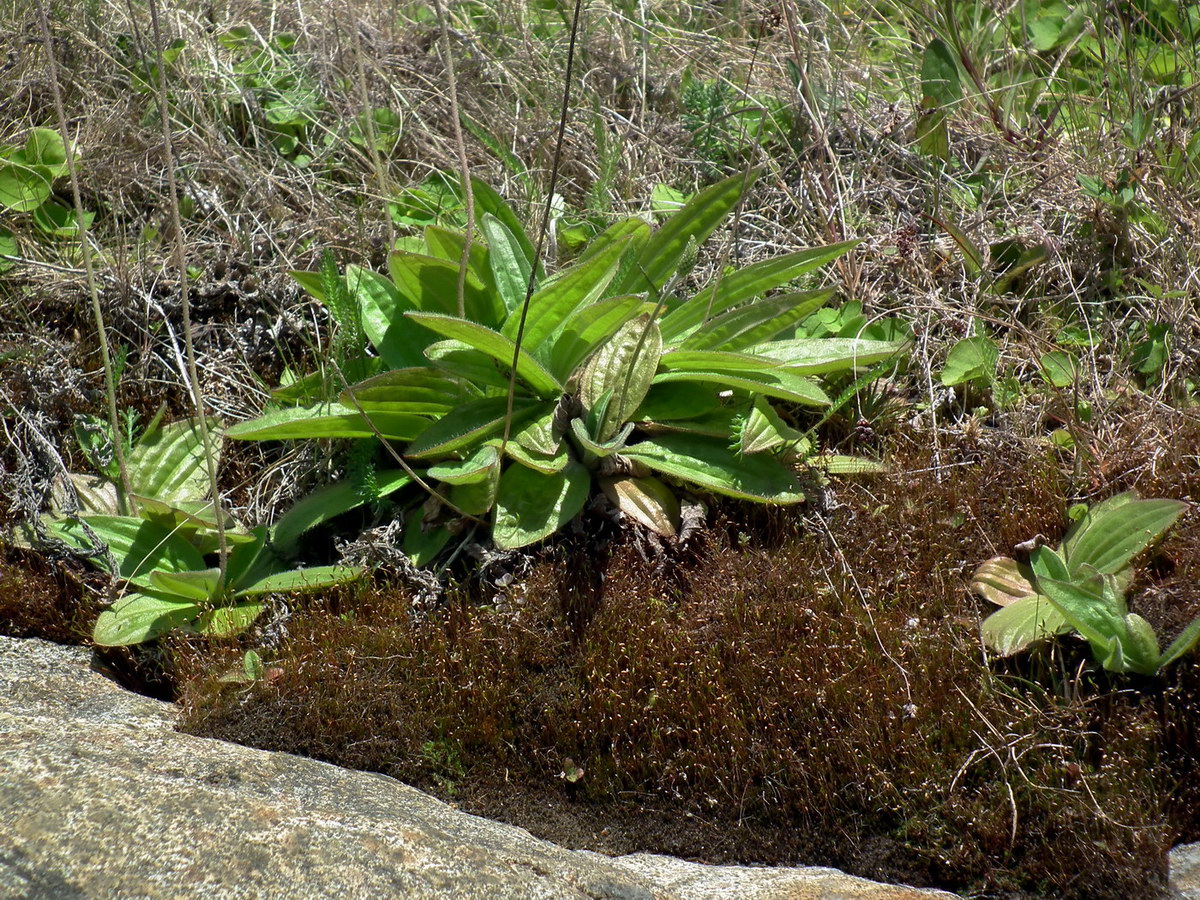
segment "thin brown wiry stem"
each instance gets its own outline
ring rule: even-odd
[[[457,284],[457,311],[459,317],[465,317],[465,294],[466,278],[474,236],[475,218],[474,199],[470,176],[470,171],[461,124],[456,75],[449,33],[449,27],[443,0],[434,0],[439,24],[441,45],[446,64],[448,93],[451,107],[451,116],[467,218],[464,243],[460,261]]]
[[[543,216],[521,310],[509,378],[504,428],[500,451],[502,457],[511,435],[511,427],[515,396],[516,375],[531,298],[536,285],[538,264],[542,257],[553,209],[553,202],[559,174],[566,126],[570,109],[571,83],[579,23],[583,2],[576,0],[573,13],[564,82],[563,98]]]
[[[56,55],[44,0],[39,0],[38,4],[40,28],[47,57],[53,98],[59,129],[66,148],[66,161],[71,186],[76,225],[95,325],[99,342],[104,380],[107,408],[114,452],[117,461],[121,488],[118,511],[125,513],[130,502],[131,491],[124,447],[121,437],[116,397],[116,383],[103,313],[100,303],[87,222],[84,215],[77,171],[69,137],[67,120],[61,92]]]
[[[215,516],[219,550],[219,566],[223,583],[227,566],[229,550],[221,508],[221,500],[217,475],[213,440],[204,407],[204,397],[197,369],[191,320],[189,284],[177,190],[174,155],[166,83],[166,65],[162,50],[162,34],[159,21],[157,0],[150,0],[149,6],[158,71],[157,94],[168,183],[168,205],[174,237],[173,252],[180,288],[181,312],[185,344],[187,374],[201,438]]]

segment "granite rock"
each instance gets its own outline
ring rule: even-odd
[[[943,892],[879,884],[831,869],[708,866],[645,853],[615,858],[557,847],[520,829],[469,815],[385,776],[346,770],[323,762],[176,733],[176,708],[126,691],[90,668],[89,651],[32,640],[0,639],[0,896],[45,900],[84,898],[331,898],[575,898],[591,900],[907,900],[953,896]],[[1195,847],[1176,850],[1175,862],[1190,886],[1180,896],[1199,899],[1200,855]]]

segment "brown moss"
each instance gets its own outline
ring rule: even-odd
[[[976,634],[983,608],[964,588],[974,565],[1040,530],[1053,539],[1062,531],[1064,485],[1057,461],[1033,445],[964,443],[944,449],[949,458],[967,462],[934,472],[927,452],[899,447],[892,475],[836,487],[828,512],[719,519],[691,559],[650,562],[627,540],[596,551],[586,628],[568,626],[584,543],[548,552],[525,581],[488,606],[462,592],[438,615],[413,620],[403,592],[386,586],[311,605],[289,621],[287,639],[271,655],[268,678],[249,689],[219,684],[214,677],[237,657],[192,656],[186,698],[190,730],[392,774],[564,842],[619,852],[653,850],[711,860],[829,863],[869,876],[996,893],[1094,898],[1140,896],[1163,876],[1163,854],[1176,838],[1197,831],[1196,803],[1170,801],[1179,784],[1196,784],[1198,692],[1193,666],[1137,686],[1082,669],[1087,654],[1072,644],[995,667],[985,663]],[[1176,576],[1152,572],[1147,584],[1173,598]],[[1165,548],[1193,546],[1190,523]],[[1191,572],[1192,561],[1175,561],[1174,572]],[[563,777],[577,765],[584,773],[576,782]]]
[[[34,553],[0,546],[0,634],[13,637],[36,637],[60,643],[78,644],[86,639],[99,608],[97,603],[91,600],[85,585],[90,576],[78,565],[51,561]]]

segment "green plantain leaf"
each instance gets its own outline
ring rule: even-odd
[[[496,288],[504,304],[506,314],[520,307],[524,301],[530,278],[531,264],[515,235],[498,219],[490,213],[485,213],[481,222],[481,228],[488,242],[490,252],[489,260]]]
[[[479,392],[470,384],[434,368],[425,366],[417,368],[396,369],[385,372],[354,385],[348,390],[341,393],[339,400],[345,407],[354,408],[350,394],[367,413],[382,411],[423,415],[444,414],[465,400],[477,397]]]
[[[217,598],[222,588],[222,574],[220,568],[174,572],[155,570],[149,572],[149,580],[152,587],[159,592],[190,602],[207,603]]]
[[[907,345],[905,341],[884,341],[850,338],[822,338],[775,341],[747,348],[746,352],[757,354],[772,359],[790,371],[800,374],[825,374],[849,371],[892,358]]]
[[[269,536],[272,547],[278,552],[286,556],[294,555],[298,538],[307,531],[365,503],[371,498],[366,498],[352,481],[342,481],[321,488],[305,496],[274,522],[270,529]],[[412,481],[407,472],[398,469],[376,471],[374,479],[376,500],[399,490]]]
[[[533,265],[535,250],[515,212],[489,184],[473,176],[470,180],[474,202],[477,212],[482,216],[491,215],[504,225],[515,239],[525,258],[527,265]]]
[[[1188,506],[1185,502],[1166,499],[1139,500],[1133,492],[1126,492],[1091,507],[1063,541],[1062,551],[1072,575],[1082,574],[1086,565],[1099,573],[1114,574],[1129,565],[1132,559],[1155,542],[1173,525]]]
[[[742,426],[739,444],[739,452],[743,454],[753,454],[773,449],[788,443],[798,441],[802,436],[800,432],[786,424],[765,397],[757,396]]]
[[[405,312],[415,308],[412,302],[403,295],[393,282],[381,274],[352,264],[346,267],[345,279],[348,291],[358,304],[363,331],[389,368],[400,369],[423,365],[424,361],[421,351],[433,338],[432,334],[404,316]],[[299,275],[308,273],[292,273],[299,281]]]
[[[425,354],[432,366],[472,386],[478,391],[488,388],[507,389],[508,379],[501,371],[496,359],[475,349],[462,341],[447,340],[433,343],[425,349]],[[511,357],[505,363],[506,367],[511,364]]]
[[[765,455],[737,456],[724,440],[684,434],[662,434],[627,448],[621,454],[666,475],[698,485],[712,492],[752,501],[784,504],[801,502],[805,499],[795,475],[773,457]]]
[[[543,283],[530,299],[522,340],[522,347],[544,359],[548,358],[550,346],[543,347],[572,312],[599,299],[614,277],[626,243],[615,242],[601,252],[558,273],[551,279]],[[515,341],[521,320],[521,309],[517,308],[510,313],[501,330],[505,337]]]
[[[410,444],[406,454],[418,458],[436,457],[476,447],[492,437],[502,433],[507,409],[507,397],[489,397],[463,404],[436,422]],[[546,412],[548,404],[527,398],[514,398],[513,415],[513,431],[529,418]]]
[[[711,319],[704,327],[693,332],[679,343],[680,348],[687,350],[713,350],[738,351],[772,340],[825,305],[834,294],[833,290],[821,290],[781,295],[757,301],[726,312]]]
[[[614,334],[623,325],[634,317],[653,313],[655,305],[645,301],[641,295],[628,295],[607,298],[577,309],[567,319],[553,341],[548,360],[550,371],[563,383],[587,357]]]
[[[740,389],[810,406],[829,406],[830,400],[826,393],[811,379],[782,369],[713,371],[680,369],[661,372],[655,377],[655,385],[681,381],[702,382]]]
[[[349,582],[361,578],[365,571],[359,568],[336,565],[289,570],[270,575],[238,591],[236,596],[240,597],[261,595],[271,593],[287,593],[317,590]]]
[[[646,315],[625,324],[595,353],[584,367],[579,380],[580,399],[585,410],[590,413],[595,410],[602,397],[609,396],[608,401],[592,434],[599,444],[607,443],[629,419],[643,401],[652,384],[662,351],[662,338],[657,323]]]
[[[1160,667],[1168,665],[1190,652],[1200,641],[1200,615],[1186,626],[1162,655],[1159,663]]]
[[[752,171],[731,176],[697,193],[681,208],[669,217],[638,252],[635,263],[617,286],[615,293],[632,293],[649,292],[653,297],[676,272],[689,242],[697,246],[703,243],[735,207],[744,190],[753,184],[759,172]]]
[[[858,239],[804,250],[768,259],[724,275],[678,306],[665,316],[662,324],[664,336],[669,343],[683,338],[698,329],[704,322],[722,314],[767,291],[783,285],[838,258],[859,244]]]
[[[109,609],[101,612],[93,629],[93,642],[101,647],[127,646],[146,642],[176,627],[183,626],[197,618],[202,612],[202,607],[198,604],[152,593],[131,592],[120,599]]]
[[[389,271],[396,287],[415,309],[429,313],[439,313],[452,316],[457,314],[459,271],[458,262],[398,250],[389,256]],[[498,324],[501,319],[503,305],[496,293],[488,291],[485,285],[469,271],[463,287],[465,318],[488,327]]]
[[[210,487],[208,471],[205,461],[205,451],[198,420],[186,419],[169,424],[143,436],[128,454],[127,465],[130,487],[133,492],[168,503],[201,499],[208,495]],[[214,466],[220,462],[221,421],[209,418],[208,423],[214,456]]]
[[[250,627],[261,614],[265,607],[263,602],[243,602],[210,609],[202,614],[193,625],[195,631],[206,636],[218,638],[229,637],[240,634]]]
[[[1069,631],[1071,627],[1056,607],[1047,597],[1036,594],[1018,599],[998,610],[984,620],[981,631],[983,641],[993,652],[1003,657],[1011,656],[1047,638]]]
[[[499,549],[514,549],[538,542],[551,535],[580,512],[589,495],[591,476],[579,463],[571,462],[559,474],[547,475],[521,465],[509,466],[500,478],[493,530],[493,540]]]
[[[226,430],[226,437],[245,440],[278,440],[324,438],[352,438],[375,437],[376,433],[357,409],[338,403],[323,403],[312,406],[282,409],[267,413],[255,419],[240,423]],[[429,426],[429,419],[414,414],[380,411],[369,413],[370,421],[384,438],[405,441],[412,440]]]
[[[507,368],[513,364],[515,345],[509,338],[480,324],[455,317],[423,312],[416,312],[407,314],[440,335],[461,341],[501,363]],[[560,396],[564,387],[531,355],[522,348],[517,358],[517,375],[541,397]]]
[[[451,485],[470,484],[486,480],[499,464],[499,455],[495,446],[485,445],[478,448],[464,460],[452,460],[432,466],[428,469],[428,476]]]
[[[85,524],[108,548],[117,565],[116,575],[146,588],[150,586],[149,573],[154,570],[173,572],[205,569],[206,565],[201,555],[184,537],[138,517],[108,516],[83,516],[79,521],[63,520],[51,523],[48,527],[53,534],[71,545],[84,550],[92,549],[92,545],[81,523]],[[98,565],[108,568],[103,556],[96,559]]]

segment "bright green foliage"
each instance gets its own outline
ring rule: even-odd
[[[227,431],[232,438],[358,437],[373,430],[405,445],[402,451],[447,505],[460,514],[491,518],[493,540],[503,548],[521,547],[551,535],[579,512],[597,484],[633,519],[668,536],[679,524],[679,503],[671,489],[649,471],[700,489],[758,502],[793,503],[804,499],[792,466],[811,451],[811,443],[783,424],[769,397],[819,409],[831,401],[817,378],[852,371],[895,355],[904,342],[842,335],[813,337],[798,326],[832,298],[833,291],[784,292],[766,296],[851,250],[853,241],[800,251],[725,273],[689,297],[675,290],[701,243],[728,218],[753,174],[721,180],[679,205],[655,227],[638,218],[617,222],[599,235],[569,265],[548,276],[536,267],[531,242],[512,211],[486,184],[473,184],[480,221],[459,293],[464,234],[434,226],[426,227],[421,247],[395,251],[389,259],[390,278],[350,266],[342,280],[359,307],[365,335],[380,357],[355,366],[371,376],[317,404],[280,409]],[[300,284],[326,303],[339,289],[325,278],[298,272]],[[755,419],[753,438],[742,424],[751,413],[774,425],[769,437]],[[306,399],[291,388],[276,395],[286,402]]]
[[[1163,653],[1150,625],[1140,616],[1128,612],[1125,599],[1133,559],[1162,537],[1188,506],[1175,500],[1139,500],[1132,491],[1113,497],[1087,510],[1071,529],[1057,551],[1043,546],[1034,550],[1027,566],[1007,557],[997,557],[980,565],[972,579],[973,590],[1002,608],[983,622],[982,635],[986,645],[1001,656],[1009,656],[1053,635],[1075,631],[1089,641],[1096,659],[1110,671],[1152,674],[1189,651],[1200,641],[1200,617],[1193,621]]]
[[[32,128],[23,145],[0,145],[0,212],[31,213],[34,225],[48,236],[58,238],[73,238],[80,232],[74,211],[50,200],[54,182],[68,173],[68,147],[58,132],[47,128]],[[0,227],[0,255],[16,255],[18,247],[12,231]],[[94,213],[84,212],[85,228],[94,218]],[[0,259],[0,273],[11,266],[11,262]]]
[[[263,610],[263,595],[319,589],[359,577],[359,570],[341,566],[293,567],[302,534],[342,513],[406,487],[410,476],[399,470],[375,473],[370,497],[349,481],[329,486],[307,496],[270,526],[242,532],[227,516],[221,523],[229,552],[224,577],[215,559],[220,547],[216,506],[206,498],[209,483],[200,428],[191,418],[160,427],[155,423],[127,450],[126,465],[130,489],[128,495],[117,485],[115,468],[104,466],[113,481],[70,473],[79,502],[73,512],[49,518],[44,524],[49,535],[90,556],[97,564],[125,582],[124,595],[98,618],[93,635],[96,644],[111,646],[141,643],[175,628],[216,637],[236,634],[250,625]],[[210,432],[220,439],[221,424],[209,421]]]

